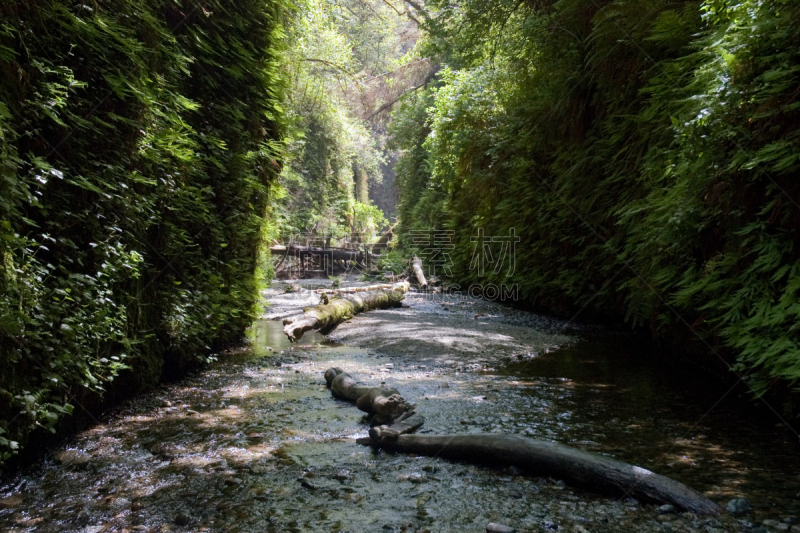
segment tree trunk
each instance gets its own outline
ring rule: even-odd
[[[390,226],[381,236],[377,242],[372,246],[372,254],[380,254],[383,250],[387,249],[391,240],[393,236],[393,231],[396,224]]]
[[[423,288],[427,287],[427,282],[423,270],[423,265],[421,260],[414,254],[411,264],[414,273],[418,281],[419,287]]]
[[[379,308],[386,308],[399,305],[408,289],[408,282],[394,284],[390,290],[381,290],[350,294],[336,294],[329,298],[326,294],[322,294],[322,303],[314,307],[304,309],[304,314],[298,317],[291,317],[284,320],[284,331],[292,343],[299,340],[306,331],[313,329],[329,329],[361,312]]]
[[[718,514],[721,510],[717,504],[684,484],[642,468],[625,463],[609,457],[597,455],[556,443],[535,440],[520,436],[507,434],[427,435],[404,435],[395,438],[382,438],[380,445],[388,450],[474,462],[483,462],[516,466],[535,475],[550,476],[561,479],[573,485],[609,494],[630,496],[645,501],[672,504],[687,511],[703,514]]]

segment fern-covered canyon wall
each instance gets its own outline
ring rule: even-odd
[[[413,232],[439,228],[453,232],[452,271],[459,284],[517,284],[522,301],[570,317],[606,317],[651,329],[655,336],[691,351],[724,357],[756,392],[797,390],[800,376],[800,240],[800,25],[800,5],[785,0],[749,1],[666,2],[657,0],[457,2],[437,0],[426,3],[427,53],[445,66],[436,82],[408,96],[393,117],[394,143],[403,152],[396,169],[400,192],[401,243],[414,250]],[[513,227],[518,235],[515,270],[477,272],[471,265],[474,237],[480,229],[487,235],[507,235]]]
[[[0,456],[6,461],[39,432],[56,429],[66,414],[96,407],[104,393],[106,399],[129,395],[199,364],[225,344],[238,339],[256,312],[258,286],[257,259],[271,185],[282,169],[282,113],[279,106],[286,85],[280,59],[287,4],[279,0],[125,0],[106,2],[55,0],[8,0],[0,4],[0,315]]]

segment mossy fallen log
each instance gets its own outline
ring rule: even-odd
[[[338,293],[331,296],[322,293],[320,305],[304,309],[304,314],[297,317],[290,317],[284,320],[284,330],[290,341],[295,342],[300,339],[305,332],[314,329],[329,329],[359,313],[374,309],[391,307],[399,305],[410,285],[406,282],[393,285],[390,289],[353,293]]]
[[[379,290],[390,290],[394,288],[394,285],[387,283],[380,284],[376,284],[358,287],[348,287],[335,289],[329,288],[317,289],[315,292],[322,294],[332,295],[353,293],[358,292],[365,292]]]

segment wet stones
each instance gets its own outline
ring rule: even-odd
[[[156,456],[160,456],[167,459],[172,458],[178,455],[178,451],[175,447],[168,444],[162,442],[158,442],[150,447],[149,450],[152,454]]]

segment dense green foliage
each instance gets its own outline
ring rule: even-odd
[[[414,60],[406,52],[416,40],[416,33],[407,37],[404,33],[411,22],[381,0],[307,0],[298,5],[298,12],[287,32],[291,48],[288,52],[289,87],[286,108],[290,126],[286,165],[281,176],[275,213],[282,241],[297,236],[304,238],[333,238],[333,242],[372,241],[377,230],[386,225],[384,214],[371,201],[376,192],[383,193],[382,180],[386,169],[380,120],[375,111],[395,94],[390,88],[413,82],[413,76],[402,77],[397,72],[416,72],[403,67]]]
[[[526,301],[570,316],[594,312],[651,327],[657,335],[685,345],[697,340],[700,351],[731,353],[758,395],[781,383],[797,390],[800,377],[800,249],[797,245],[800,219],[800,5],[786,0],[681,2],[654,0],[495,2],[430,2],[428,49],[448,66],[434,87],[408,98],[394,116],[395,141],[404,152],[399,165],[401,236],[406,247],[413,247],[410,231],[430,227],[454,230],[453,271],[461,283],[516,283]],[[478,228],[488,235],[506,235],[512,227],[520,237],[514,270],[487,271],[483,277],[469,267]]]
[[[283,84],[277,56],[286,8],[280,1],[254,0],[122,0],[107,2],[56,0],[6,0],[0,6],[0,363],[0,455],[5,461],[36,428],[55,429],[60,415],[96,398],[116,376],[115,393],[126,394],[180,372],[208,357],[222,344],[238,338],[252,319],[257,299],[256,258],[271,181],[280,173],[280,101]]]

